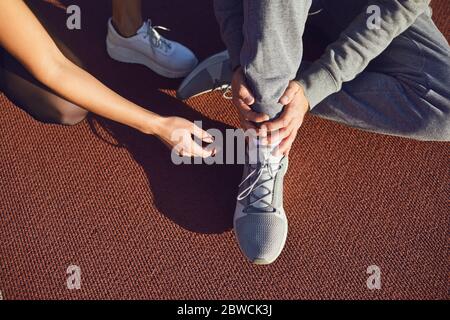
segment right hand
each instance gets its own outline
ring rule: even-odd
[[[180,156],[189,157],[197,157],[206,158],[212,156],[216,153],[216,150],[209,150],[201,146],[194,141],[193,136],[207,143],[211,143],[214,141],[211,135],[197,126],[193,123],[183,118],[177,117],[169,117],[165,118],[162,118],[159,128],[156,133],[156,136],[172,150],[176,151]]]
[[[264,134],[259,127],[259,125],[269,120],[269,116],[263,113],[258,113],[253,111],[250,106],[255,102],[255,99],[250,91],[247,86],[245,76],[243,72],[242,67],[235,70],[232,79],[232,99],[233,103],[237,109],[239,114],[241,125],[244,130],[253,129],[259,134],[264,135]]]

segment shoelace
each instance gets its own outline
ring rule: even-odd
[[[241,201],[251,196],[256,199],[250,202],[246,208],[253,206],[259,202],[263,203],[268,208],[273,209],[271,204],[264,199],[271,195],[272,191],[268,188],[263,185],[270,181],[274,180],[277,173],[281,168],[280,164],[277,169],[273,169],[272,165],[269,161],[265,160],[263,162],[255,166],[254,168],[241,183],[238,187],[241,187],[248,181],[253,177],[255,177],[252,183],[246,188],[238,195],[237,200]],[[256,195],[253,192],[260,188],[262,188],[268,192],[261,196],[260,197]],[[269,179],[261,180],[265,173],[269,175]],[[254,166],[250,165],[252,168]]]
[[[223,92],[222,96],[227,100],[231,100],[233,99],[232,94],[232,88],[230,84],[226,85],[226,87],[222,88]]]
[[[322,12],[323,10],[323,8],[322,8],[318,10],[310,13],[308,15],[310,16],[318,14]]]
[[[145,37],[150,39],[150,43],[152,47],[161,48],[166,52],[172,48],[172,44],[169,41],[159,34],[157,30],[169,31],[171,30],[167,28],[162,26],[152,26],[152,24],[151,19],[147,20],[147,29]]]
[[[214,91],[219,90],[223,91],[223,95],[222,93],[223,98],[227,99],[228,100],[232,100],[232,91],[231,84],[224,83],[218,79],[216,79],[215,78],[213,87],[211,91]]]

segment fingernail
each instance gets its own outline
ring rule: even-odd
[[[283,96],[281,99],[281,103],[283,104],[287,104],[289,102],[289,98],[287,96]]]

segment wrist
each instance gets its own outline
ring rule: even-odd
[[[145,134],[159,136],[161,133],[164,126],[163,123],[165,118],[159,115],[152,113],[149,112],[148,116],[144,117],[143,118],[141,124],[138,129],[140,131]]]
[[[305,112],[306,113],[310,111],[311,110],[310,103],[307,96],[306,95],[305,90],[301,82],[297,80],[293,80],[293,82],[297,84],[299,87],[298,95],[299,94],[301,94],[304,101],[306,102],[307,106]]]

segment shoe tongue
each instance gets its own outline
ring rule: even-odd
[[[144,22],[142,26],[137,30],[136,34],[145,33],[147,32],[148,28],[148,22]]]
[[[260,144],[258,140],[254,139],[250,139],[249,144],[248,153],[250,164],[254,164],[258,163],[267,162],[273,165],[278,165],[284,156],[276,156],[272,154],[277,145],[266,145]]]
[[[257,140],[253,139],[250,139],[249,144],[249,160],[252,165],[268,162],[272,170],[273,176],[278,172],[279,164],[283,157],[272,155],[272,152],[276,146],[259,144]],[[258,185],[263,181],[267,181],[261,186],[255,189],[250,196],[250,200],[254,201],[257,199],[262,199],[265,201],[258,201],[251,206],[257,211],[271,212],[272,208],[267,206],[266,202],[271,203],[273,198],[274,180],[268,171],[265,170],[259,180]]]
[[[260,201],[258,201],[251,206],[260,211],[271,212],[272,208],[267,205],[267,203],[272,204],[274,183],[274,179],[270,179],[269,173],[264,173],[261,177],[259,181],[260,182],[268,180],[268,181],[264,183],[261,187],[255,189],[250,196],[250,201],[254,201],[258,199],[263,199]],[[268,193],[270,189],[270,194]]]

